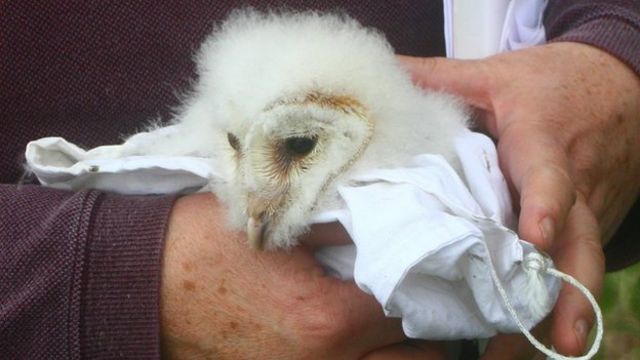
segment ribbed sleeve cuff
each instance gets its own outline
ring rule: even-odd
[[[112,358],[135,359],[160,359],[159,320],[160,269],[164,236],[169,214],[175,197],[159,196],[138,197],[109,194],[100,194],[94,207],[85,251],[81,300],[81,352],[83,358],[96,359]]]
[[[634,72],[640,76],[640,20],[625,17],[619,14],[600,14],[600,16],[590,19],[578,26],[555,38],[549,39],[549,42],[566,41],[578,42],[588,44],[602,49],[615,56],[634,70]]]

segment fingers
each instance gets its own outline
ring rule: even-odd
[[[325,223],[315,224],[311,226],[311,231],[300,237],[300,242],[312,248],[316,248],[326,246],[330,246],[351,244],[352,242],[348,234],[342,225],[338,222],[333,222],[329,223]]]
[[[318,350],[333,349],[337,355],[325,358],[358,358],[375,349],[404,341],[406,338],[403,332],[400,319],[386,317],[382,307],[374,297],[364,292],[353,281],[343,281],[317,273],[309,274],[307,270],[303,270],[302,276],[290,277],[284,282],[277,284],[280,299],[276,302],[285,304],[288,319],[293,321],[285,326],[293,331],[297,337],[310,340],[309,348]],[[305,255],[309,252],[299,246],[290,253],[291,261],[301,259],[293,257],[300,254]],[[305,262],[315,263],[315,259],[305,259]],[[296,269],[290,269],[286,271],[296,271]]]
[[[597,223],[584,201],[579,201],[572,209],[565,230],[553,251],[558,254],[556,258],[556,265],[559,270],[573,276],[595,294],[599,293],[602,282],[604,266],[602,251],[599,244]],[[571,286],[565,284],[555,307],[551,321],[552,329],[552,341],[556,350],[562,354],[575,356],[580,355],[584,352],[586,345],[586,339],[593,320],[593,311],[589,302],[580,292]],[[527,358],[532,354],[522,350],[531,347],[526,339],[519,335],[499,335],[491,340],[482,359],[516,359]],[[545,343],[543,336],[547,331],[547,320],[532,333],[542,342]]]
[[[335,296],[336,306],[340,306],[344,314],[336,314],[349,321],[338,333],[338,339],[351,339],[344,344],[345,348],[356,350],[358,357],[373,350],[405,341],[406,337],[402,329],[401,319],[386,317],[381,306],[374,297],[365,293],[352,282],[348,282],[343,289],[343,291]],[[360,334],[354,338],[352,334]]]
[[[551,250],[554,255],[556,267],[561,271],[574,277],[586,287],[596,296],[600,291],[604,272],[604,259],[599,239],[599,229],[595,218],[583,199],[579,198],[571,209],[563,232],[559,235]],[[554,310],[551,319],[551,339],[556,351],[562,354],[576,356],[581,355],[585,352],[587,336],[593,323],[594,313],[591,305],[582,293],[572,286],[564,283]],[[507,359],[511,360],[525,358],[530,355],[531,347],[526,339],[519,335],[499,335],[490,341],[483,359]],[[546,325],[537,327],[533,333],[541,342],[545,343]]]
[[[490,84],[494,81],[485,62],[470,60],[460,60],[431,57],[430,58],[420,57],[400,56],[397,57],[401,63],[409,72],[414,83],[421,87],[436,90],[440,90],[458,95],[466,99],[469,104],[483,110],[491,110],[491,105],[490,91],[494,87]]]
[[[523,335],[519,334],[498,334],[489,341],[485,351],[480,360],[530,360],[542,358],[547,358],[541,353],[537,353],[535,349]],[[550,327],[550,321],[545,320],[534,328],[531,332],[542,344],[547,344],[549,340],[547,334]]]
[[[446,359],[446,353],[445,348],[442,344],[430,341],[410,341],[388,346],[374,351],[366,355],[361,359],[366,360],[410,360],[414,359],[427,360],[442,360]]]
[[[582,198],[579,198],[571,212],[564,232],[553,249],[554,259],[558,269],[574,277],[592,292],[595,297],[600,293],[604,271],[604,257],[600,243],[600,234],[596,219]],[[578,355],[585,351],[587,335],[594,322],[594,312],[589,302],[577,289],[570,285],[564,284],[553,312],[552,333],[553,344],[559,352],[572,355]]]
[[[404,341],[406,338],[403,333],[400,319],[386,318],[381,307],[374,298],[364,293],[353,283],[339,283],[336,279],[325,280],[325,284],[318,286],[320,291],[302,299],[294,298],[288,309],[288,318],[293,318],[294,322],[285,325],[297,339],[302,339],[308,354],[324,354],[319,358],[336,359],[357,359],[374,350]]]
[[[568,172],[568,161],[565,153],[558,143],[549,134],[547,129],[541,130],[529,125],[525,122],[512,125],[506,129],[498,145],[498,150],[502,169],[509,178],[516,192],[520,194],[519,234],[521,238],[534,244],[545,251],[549,251],[556,236],[562,231],[568,214],[575,202],[576,191]]]
[[[326,299],[328,303],[326,308],[328,312],[321,316],[326,319],[336,319],[340,323],[339,328],[332,331],[332,337],[338,339],[347,339],[352,338],[351,334],[359,334],[356,343],[352,341],[345,345],[352,350],[359,351],[358,356],[373,349],[386,345],[394,344],[404,341],[406,338],[403,332],[400,319],[386,317],[381,306],[374,297],[364,292],[353,282],[343,282],[333,279],[333,282],[338,284],[338,289],[328,289],[323,294],[329,294]],[[320,247],[327,246],[351,244],[352,242],[344,227],[338,222],[313,224],[310,232],[304,235],[300,240],[303,244],[312,249]]]

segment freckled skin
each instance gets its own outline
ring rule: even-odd
[[[178,265],[163,267],[161,301],[163,358],[172,359],[357,359],[379,346],[380,340],[393,344],[404,339],[398,319],[387,319],[374,299],[359,290],[356,285],[325,276],[308,249],[297,248],[287,252],[255,252],[249,250],[243,235],[226,229],[223,208],[211,194],[196,194],[179,199],[173,210],[166,241],[163,263]]]
[[[191,272],[193,270],[193,266],[192,264],[188,262],[184,262],[183,264],[182,262],[182,266],[186,273],[187,272]]]
[[[217,289],[218,294],[223,295],[224,295],[228,292],[227,291],[226,287],[224,287],[224,280],[223,280]]]
[[[183,283],[183,288],[187,291],[194,291],[196,287],[195,282],[187,280],[184,280]]]

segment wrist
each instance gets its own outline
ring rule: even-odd
[[[160,339],[163,356],[170,358],[186,358],[211,352],[216,340],[203,338],[201,334],[206,333],[208,328],[217,326],[215,317],[204,318],[196,313],[204,309],[209,309],[214,313],[217,307],[217,298],[204,294],[206,288],[214,286],[215,278],[220,276],[216,271],[215,262],[219,259],[220,251],[218,238],[224,235],[225,216],[222,207],[211,193],[200,193],[182,197],[176,200],[170,215],[165,240],[165,245],[162,260],[160,301]]]

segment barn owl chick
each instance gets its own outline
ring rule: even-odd
[[[425,92],[414,86],[383,35],[345,16],[320,14],[316,12],[269,14],[246,10],[235,13],[216,30],[203,45],[197,58],[199,81],[179,120],[182,126],[194,135],[194,142],[223,153],[215,167],[222,169],[226,181],[213,187],[213,191],[227,204],[233,224],[246,229],[251,245],[257,249],[285,247],[295,244],[297,236],[306,230],[313,215],[323,210],[340,207],[337,186],[348,182],[352,175],[375,168],[391,168],[407,165],[408,160],[417,154],[437,153],[454,163],[453,140],[466,126],[466,115],[461,105],[450,96]]]

